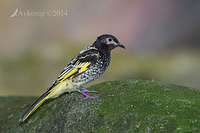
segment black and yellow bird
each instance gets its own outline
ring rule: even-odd
[[[78,91],[78,92],[83,94],[85,98],[82,99],[93,98],[98,98],[98,96],[91,96],[86,93],[87,92],[92,92],[97,93],[97,91],[84,88],[81,86],[91,81],[96,79],[105,72],[110,63],[111,57],[111,52],[114,48],[119,47],[125,48],[125,46],[120,43],[117,38],[112,35],[106,34],[99,36],[95,42],[92,45],[85,48],[68,63],[60,74],[53,83],[40,98],[33,103],[23,115],[20,119],[20,123],[26,120],[44,101],[50,98],[54,98],[65,92]]]

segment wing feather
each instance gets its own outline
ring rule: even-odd
[[[48,91],[50,91],[55,87],[61,83],[68,79],[70,79],[77,76],[86,71],[95,65],[95,64],[99,57],[99,53],[97,49],[95,47],[91,47],[91,46],[84,49],[68,63],[60,74],[54,82],[47,90]]]

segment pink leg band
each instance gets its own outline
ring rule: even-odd
[[[86,97],[87,95],[87,93],[84,93],[83,96]]]

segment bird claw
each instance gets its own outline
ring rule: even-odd
[[[94,90],[90,90],[86,88],[80,87],[81,88],[77,89],[78,92],[82,94],[83,94],[84,98],[81,99],[82,101],[87,99],[90,98],[98,98],[100,97],[95,95],[91,96],[86,93],[87,92],[94,93],[98,93],[98,92]]]
[[[85,97],[81,99],[83,101],[89,98],[93,98],[94,99],[94,98],[99,98],[99,96],[96,95],[93,95],[94,96],[86,95],[86,96],[84,95]],[[85,93],[84,93],[85,94]]]
[[[84,92],[86,92],[97,93],[98,93],[98,91],[86,89],[88,90]]]

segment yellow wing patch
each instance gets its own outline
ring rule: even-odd
[[[85,62],[83,63],[79,63],[81,64],[76,63],[74,67],[72,67],[74,68],[67,71],[69,72],[67,72],[58,79],[61,83],[62,82],[69,78],[71,78],[76,75],[81,73],[87,70],[89,65],[92,63],[90,62]]]
[[[87,67],[92,63],[90,62],[86,62],[81,64],[83,64],[83,65],[79,71],[79,73],[81,73],[87,70],[88,68]]]
[[[64,76],[62,80],[60,81],[63,81],[67,79],[72,76],[72,75],[78,71],[78,70],[79,69],[75,68],[73,69],[64,75],[62,76]]]

